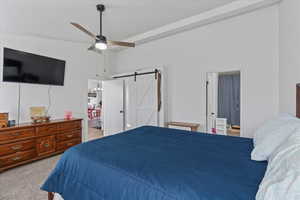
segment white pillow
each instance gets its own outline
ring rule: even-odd
[[[271,132],[275,130],[279,127],[281,126],[287,121],[293,118],[293,116],[289,114],[285,113],[284,113],[282,114],[281,114],[277,117],[266,122],[255,131],[254,136],[253,142],[255,147],[259,142],[260,142]]]
[[[258,192],[256,196],[256,200],[300,200],[300,129],[299,129],[291,135],[276,151],[274,151],[270,157],[267,170],[262,182],[261,183]]]
[[[295,130],[296,129],[300,127],[300,119],[299,119],[288,114],[283,114],[278,117],[274,119],[269,121],[266,123],[255,132],[253,141],[254,143],[254,148],[251,154],[251,159],[257,161],[263,161],[268,160],[268,159],[272,152],[284,142]]]

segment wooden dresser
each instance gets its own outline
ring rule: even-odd
[[[48,123],[32,124],[21,124],[17,126],[8,128],[4,128],[0,129],[0,173],[5,170],[11,168],[61,153],[73,146],[81,143],[82,139],[82,119],[73,119],[71,120],[58,120],[52,121]]]

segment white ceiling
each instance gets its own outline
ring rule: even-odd
[[[99,3],[104,3],[107,7],[104,16],[104,34],[110,39],[117,40],[121,40],[162,26],[200,13],[235,1],[236,0],[185,0],[180,3],[173,0],[162,0],[158,1],[150,0],[1,0],[0,15],[0,32],[9,33],[31,35],[82,42],[87,42],[91,41],[89,37],[72,27],[69,23],[74,22],[80,23],[96,34],[99,32],[99,16],[95,6]]]

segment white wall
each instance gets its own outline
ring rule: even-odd
[[[55,40],[43,39],[36,37],[11,36],[3,34],[0,34],[0,75],[1,79],[0,86],[0,112],[9,112],[10,119],[17,119],[18,91],[18,84],[14,83],[6,83],[2,82],[3,51],[3,47],[7,47],[33,53],[66,60],[65,84],[63,87],[59,86],[51,86],[51,99],[52,105],[49,112],[52,118],[64,118],[64,111],[68,110],[73,111],[73,115],[76,117],[85,118],[87,110],[88,79],[100,79],[96,74],[105,75],[103,72],[103,61],[100,55],[87,51],[86,49],[88,45]],[[48,90],[49,86],[28,84],[21,84],[21,111],[20,120],[21,122],[30,121],[29,112],[29,108],[32,106],[48,106]]]
[[[279,55],[280,60],[279,77],[279,86],[280,92],[279,96],[280,104],[280,112],[284,112],[295,113],[296,109],[296,83],[300,83],[300,20],[300,0],[284,0],[280,3],[279,10],[279,20],[280,24],[279,41],[280,52]]]
[[[233,70],[241,70],[242,104],[242,135],[248,137],[252,137],[254,129],[264,121],[278,114],[278,6],[274,6],[205,26],[169,37],[138,46],[134,49],[125,50],[118,53],[116,64],[115,73],[120,73],[142,68],[166,67],[166,72],[168,76],[168,112],[169,120],[199,122],[204,125],[205,121],[205,81],[207,72]]]

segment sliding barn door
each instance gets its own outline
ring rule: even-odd
[[[103,103],[102,102],[103,114],[103,123],[104,135],[106,136],[115,134],[124,131],[124,80],[113,80],[111,81],[103,81],[103,95],[102,99]]]
[[[158,87],[157,81],[154,74],[149,74],[151,75],[137,76],[136,79],[132,77],[126,79],[125,83],[126,91],[126,128],[127,130],[138,127],[147,125],[158,126],[158,91],[157,93]]]

